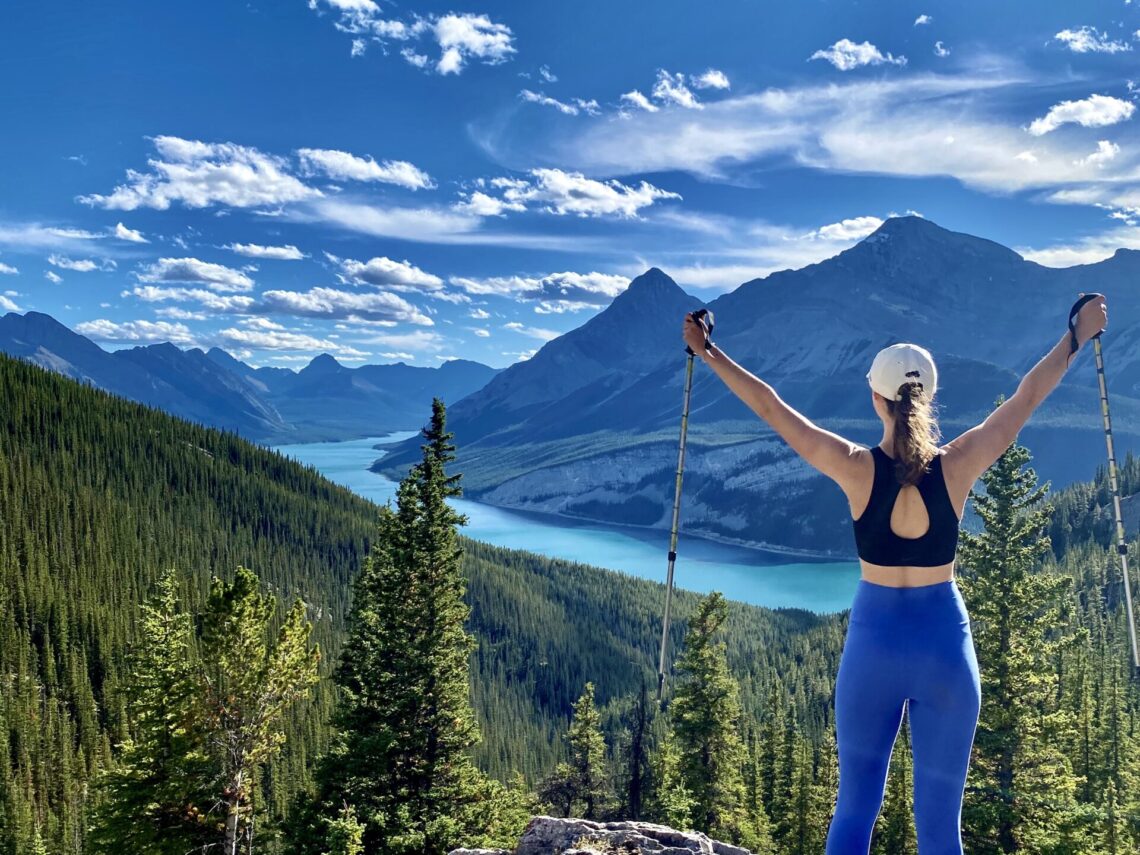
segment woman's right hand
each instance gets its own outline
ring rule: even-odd
[[[703,319],[699,322],[694,319],[693,313],[685,313],[683,324],[683,338],[686,345],[698,355],[704,356],[705,352],[704,343],[708,335],[708,331]]]
[[[1083,346],[1085,342],[1106,329],[1107,325],[1107,315],[1106,300],[1102,294],[1100,299],[1093,299],[1086,303],[1078,312],[1075,325],[1075,334],[1078,346]],[[1079,296],[1084,296],[1083,291]]]

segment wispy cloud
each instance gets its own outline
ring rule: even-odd
[[[254,282],[245,272],[214,263],[205,262],[195,258],[163,258],[146,266],[136,275],[139,281],[149,283],[202,283],[212,290],[221,292],[232,291],[240,292],[249,291],[253,288]]]
[[[629,286],[629,277],[597,272],[583,273],[563,271],[537,276],[451,277],[449,281],[471,294],[499,296],[534,302],[536,314],[558,314],[603,307]],[[471,316],[482,319],[490,317],[485,311]]]
[[[549,96],[542,92],[535,92],[528,89],[524,89],[519,92],[519,97],[526,101],[552,107],[567,115],[577,115],[584,112],[589,115],[598,115],[600,111],[599,103],[595,100],[587,100],[575,97],[571,102],[564,102]]]
[[[162,321],[139,320],[119,322],[106,319],[97,319],[76,324],[75,331],[94,340],[120,343],[129,342],[151,343],[166,342],[189,346],[197,345],[198,339],[185,324]]]
[[[378,164],[371,156],[359,157],[343,151],[306,148],[297,151],[303,174],[308,175],[324,174],[335,180],[345,181],[380,182],[393,184],[414,190],[431,189],[436,186],[430,176],[410,162],[386,160]]]
[[[262,259],[283,260],[300,260],[308,257],[294,245],[276,246],[265,246],[249,243],[251,244],[232,243],[223,247],[243,256]]]
[[[58,268],[78,272],[91,272],[97,270],[109,271],[115,269],[116,265],[114,261],[107,259],[98,262],[92,259],[72,259],[66,256],[52,254],[47,259],[48,263]]]
[[[476,61],[493,65],[508,61],[517,51],[511,29],[483,14],[457,13],[422,15],[414,13],[406,20],[386,16],[377,3],[366,0],[310,0],[309,7],[317,11],[327,7],[338,13],[337,29],[352,35],[351,53],[353,57],[363,56],[369,42],[380,45],[384,52],[391,42],[413,42],[426,38],[433,40],[439,49],[439,57],[431,68],[440,75],[459,74],[467,64]],[[400,52],[411,65],[426,69],[431,59],[406,45]]]
[[[342,259],[326,253],[327,257],[339,268],[341,281],[348,284],[359,285],[364,284],[419,293],[435,291],[444,288],[444,281],[439,277],[425,271],[406,260],[398,261],[385,257],[375,257],[365,262],[352,259]]]
[[[623,184],[615,179],[604,181],[589,178],[579,172],[568,172],[554,168],[529,169],[531,179],[499,178],[475,181],[475,186],[484,188],[464,195],[455,208],[466,213],[497,214],[507,210],[518,211],[533,209],[556,215],[573,215],[581,217],[614,216],[632,218],[642,209],[660,200],[682,198],[679,194],[659,188],[643,180],[636,187]],[[499,196],[493,196],[482,189],[498,191]]]
[[[1092,26],[1083,26],[1076,30],[1065,29],[1057,33],[1054,38],[1070,50],[1077,53],[1088,53],[1092,52],[1107,53],[1114,53],[1130,51],[1133,47],[1126,42],[1111,39],[1106,32],[1099,32]]]
[[[586,174],[633,175],[681,170],[715,181],[733,181],[738,173],[751,173],[758,167],[793,166],[850,173],[953,177],[970,187],[995,192],[1059,188],[1079,182],[1131,180],[1140,153],[1121,151],[1109,169],[1078,162],[1088,154],[1087,143],[1069,135],[1036,142],[1027,158],[1026,130],[998,118],[986,95],[1001,101],[1024,77],[1016,72],[976,68],[974,73],[939,74],[921,73],[900,77],[766,90],[712,102],[702,111],[687,112],[684,123],[663,112],[630,114],[624,121],[596,121],[554,129],[525,127],[525,138],[507,124],[491,135],[475,130],[472,135],[501,163],[522,160],[554,162]],[[1098,95],[1083,102],[1062,102],[1036,123],[1038,129],[1053,129],[1067,120],[1092,126],[1124,120],[1135,110],[1130,102]]]

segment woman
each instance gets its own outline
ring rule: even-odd
[[[839,793],[827,840],[826,855],[866,855],[884,794],[889,760],[906,704],[909,708],[913,752],[915,818],[920,855],[961,855],[961,802],[980,705],[980,684],[969,620],[953,571],[959,525],[971,487],[1011,443],[1034,410],[1058,384],[1072,358],[1069,331],[1023,378],[1014,394],[981,423],[940,447],[933,407],[938,374],[928,351],[913,344],[897,344],[878,352],[868,374],[872,406],[883,423],[882,439],[869,449],[822,429],[785,403],[770,386],[739,365],[708,340],[706,327],[689,315],[683,321],[683,339],[717,373],[718,377],[811,465],[838,483],[849,501],[861,572],[835,686],[836,725],[839,760]],[[1087,303],[1077,315],[1075,333],[1078,348],[1108,324],[1104,298]]]

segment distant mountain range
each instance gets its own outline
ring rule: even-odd
[[[342,439],[420,428],[430,416],[432,396],[438,396],[449,404],[486,384],[498,370],[469,360],[451,360],[434,369],[403,364],[345,367],[328,354],[318,356],[299,372],[282,368],[253,368],[219,348],[182,350],[169,342],[108,352],[45,313],[29,312],[0,316],[0,350],[119,395],[206,425],[232,430],[245,437],[269,444]]]
[[[1104,345],[1117,455],[1140,448],[1140,251],[1122,250],[1101,263],[1060,269],[1043,267],[992,241],[946,230],[921,217],[892,218],[857,245],[823,262],[747,282],[707,304],[718,322],[713,337],[729,356],[774,386],[783,399],[824,426],[869,446],[881,439],[881,425],[872,408],[865,374],[877,350],[896,341],[914,341],[931,349],[940,369],[939,409],[944,441],[985,418],[999,394],[1012,395],[1021,377],[1066,333],[1067,311],[1080,292],[1100,291],[1108,296],[1110,324]],[[448,427],[454,434],[466,496],[502,506],[663,528],[669,527],[686,355],[680,334],[683,314],[702,304],[655,267],[638,277],[607,309],[497,375],[481,389],[449,406]],[[774,548],[853,556],[849,510],[840,489],[804,463],[703,364],[695,366],[681,524],[684,531]],[[1034,453],[1033,467],[1056,488],[1091,477],[1106,458],[1091,345],[1086,347],[1019,438]],[[391,449],[374,469],[399,479],[420,453],[415,437]]]

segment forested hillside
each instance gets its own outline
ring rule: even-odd
[[[84,853],[88,789],[132,727],[124,658],[137,632],[138,608],[165,567],[180,570],[189,609],[203,605],[211,575],[232,577],[238,565],[251,567],[281,600],[304,597],[327,675],[339,648],[351,577],[359,567],[372,536],[376,507],[297,463],[228,433],[192,424],[64,378],[15,358],[0,356],[0,675],[0,854],[25,855],[37,830],[52,853]],[[652,677],[662,586],[594,568],[496,548],[463,538],[473,611],[471,628],[481,641],[473,660],[474,692],[484,737],[476,759],[502,779],[517,769],[533,781],[553,764],[574,698],[588,679],[597,680],[602,703],[637,690],[641,676]],[[780,614],[742,606],[735,611],[731,633],[735,661],[751,664],[758,689],[773,663],[814,652],[803,665],[779,666],[798,686],[825,686],[841,641],[837,622],[802,613]],[[325,679],[288,722],[286,748],[267,773],[265,796],[272,817],[284,814],[295,792],[308,784],[313,759],[325,748],[332,687]],[[803,688],[798,701],[806,715],[823,718],[820,693],[812,714]],[[682,616],[696,599],[682,592],[678,612]],[[673,637],[679,643],[685,622],[678,620]]]
[[[374,538],[377,508],[300,465],[230,434],[200,427],[75,383],[18,360],[0,357],[0,829],[1,854],[90,852],[87,830],[99,773],[117,761],[119,745],[135,727],[125,658],[138,634],[139,607],[164,569],[176,568],[191,612],[203,607],[211,574],[232,578],[238,565],[249,566],[282,602],[301,595],[323,655],[321,684],[289,717],[285,750],[263,774],[260,851],[287,851],[272,831],[310,784],[315,763],[330,742],[329,720],[336,693],[328,676],[340,650],[350,584]],[[551,793],[551,776],[568,756],[566,728],[588,682],[599,709],[614,811],[629,810],[635,768],[649,794],[668,785],[669,760],[661,753],[662,720],[652,715],[636,764],[631,761],[641,685],[653,688],[663,586],[567,561],[553,560],[461,539],[475,648],[470,672],[482,739],[473,749],[478,766],[503,781],[521,772],[528,787]],[[1024,850],[1075,853],[1127,852],[1140,829],[1139,691],[1128,667],[1121,586],[1114,556],[1102,546],[1104,486],[1076,485],[1055,496],[1057,537],[1067,548],[1027,564],[1026,578],[1058,580],[1053,601],[1028,605],[1013,631],[1021,646],[1050,653],[1018,665],[1035,693],[1018,721],[1044,720],[1049,727],[1018,738],[1017,775],[1032,770],[1030,795],[977,780],[967,790],[976,817],[995,799],[1031,805],[1015,820],[1046,843]],[[815,853],[834,783],[832,690],[847,618],[733,605],[718,635],[740,692],[740,731],[749,756],[745,777],[756,812],[762,803],[778,853]],[[913,852],[905,751],[897,752],[876,852]],[[680,592],[671,643],[679,656],[698,597]],[[978,628],[981,669],[996,668],[997,654]],[[1127,462],[1124,483],[1136,487],[1136,461]]]

